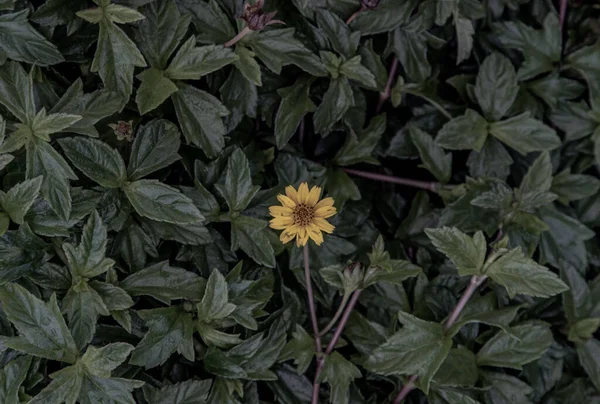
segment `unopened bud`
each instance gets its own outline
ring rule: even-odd
[[[361,4],[367,9],[373,10],[374,9],[379,5],[380,0],[361,0]]]

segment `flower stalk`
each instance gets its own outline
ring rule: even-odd
[[[447,331],[456,321],[468,302],[475,292],[483,283],[487,279],[487,275],[473,275],[468,286],[463,293],[460,299],[450,314],[444,325],[444,329]],[[414,375],[409,378],[394,400],[392,404],[400,404],[414,388],[414,383],[418,380],[418,376]]]
[[[246,25],[237,35],[225,43],[223,47],[231,47],[252,31],[260,31],[269,25],[276,24],[286,24],[282,21],[273,19],[277,13],[276,11],[265,13],[263,12],[264,2],[266,0],[258,0],[252,5],[245,2],[242,16],[239,18],[245,21]]]
[[[318,404],[319,400],[319,394],[320,384],[318,380],[324,367],[327,356],[330,355],[339,340],[353,310],[362,292],[362,289],[357,289],[352,295],[345,310],[344,311],[341,319],[331,340],[330,340],[324,353],[317,358],[317,367],[314,378],[311,404]]]
[[[388,79],[386,85],[384,89],[380,94],[378,103],[376,109],[376,115],[380,112],[384,104],[389,98],[391,95],[391,88],[397,72],[399,62],[395,55],[388,75]]]
[[[369,179],[380,181],[409,186],[426,190],[437,193],[443,188],[448,187],[453,187],[449,185],[445,186],[437,182],[429,182],[409,179],[391,176],[383,174],[373,173],[352,169],[346,168],[342,170],[349,174]]]

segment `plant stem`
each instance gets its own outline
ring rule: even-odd
[[[478,287],[487,279],[487,275],[473,275],[468,286],[463,293],[461,297],[449,316],[444,325],[444,329],[447,331],[455,322]],[[413,374],[405,384],[396,397],[393,402],[393,404],[400,404],[414,388],[414,384],[419,377]]]
[[[362,289],[357,289],[352,295],[333,336],[328,345],[325,352],[317,360],[317,368],[314,376],[312,399],[311,404],[318,404],[319,396],[318,398],[320,384],[318,383],[318,379],[324,367],[326,358],[333,350],[338,341],[355,306],[362,291]]]
[[[346,20],[346,24],[349,25],[350,23],[354,21],[361,12],[365,11],[366,7],[362,4],[361,3],[361,7],[356,11]]]
[[[349,299],[350,295],[348,294],[344,294],[341,302],[338,308],[331,321],[320,331],[319,336],[323,336],[327,334],[327,333],[335,324],[339,318],[342,314],[345,307]]]
[[[437,193],[442,187],[441,183],[433,182],[429,182],[409,179],[396,177],[382,174],[372,173],[359,170],[352,169],[346,168],[342,168],[346,173],[369,179],[414,187],[431,191]]]
[[[232,46],[244,37],[249,33],[252,31],[246,26],[234,37],[228,41],[224,44],[224,47],[230,47]]]
[[[309,260],[308,245],[305,245],[303,251],[304,265],[305,279],[307,291],[307,295],[313,331],[315,337],[315,341],[316,349],[319,354],[322,352],[321,339],[320,339],[316,312],[312,287],[312,283],[310,273]]]
[[[384,91],[380,93],[379,100],[376,109],[376,113],[380,112],[385,102],[390,97],[391,93],[391,88],[397,72],[399,61],[395,55],[388,75],[388,79]]]
[[[567,6],[567,0],[560,0],[559,18],[560,28],[562,32],[566,16]]]
[[[305,118],[303,117],[300,121],[298,133],[299,133],[299,140],[302,147],[304,144],[305,126]]]
[[[452,115],[440,104],[432,99],[418,92],[409,90],[408,89],[404,89],[405,93],[414,95],[424,99],[431,104],[436,108],[447,118],[451,120],[452,119]]]

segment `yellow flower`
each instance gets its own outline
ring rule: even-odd
[[[284,230],[279,237],[283,244],[287,243],[295,238],[297,246],[305,246],[310,237],[317,245],[321,245],[323,238],[322,231],[329,233],[333,233],[334,227],[326,219],[336,214],[336,209],[333,205],[335,201],[330,196],[319,201],[321,194],[321,187],[315,186],[309,190],[307,183],[302,183],[297,190],[292,186],[287,186],[285,190],[286,195],[278,195],[277,199],[284,206],[271,206],[269,209],[270,214],[274,217],[270,222],[270,227],[277,230]]]

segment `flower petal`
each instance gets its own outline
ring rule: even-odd
[[[334,199],[330,197],[327,197],[318,202],[314,207],[317,209],[328,206],[333,206],[334,202]]]
[[[285,188],[285,192],[287,196],[288,197],[295,202],[298,203],[298,193],[296,189],[292,186],[290,185]]]
[[[295,237],[296,237],[298,229],[298,226],[294,225],[287,227],[282,233],[281,232],[280,239],[284,244],[290,241]]]
[[[314,224],[311,224],[308,229],[308,234],[311,239],[319,246],[323,243],[323,236],[321,232],[318,227]]]
[[[281,216],[289,216],[291,217],[293,213],[292,209],[286,206],[272,206],[270,207],[269,208],[269,212],[272,216],[276,217]]]
[[[336,214],[336,208],[332,206],[325,206],[327,207],[322,207],[318,209],[316,209],[314,214],[316,218],[327,218],[332,216]]]
[[[298,193],[298,202],[301,204],[306,204],[307,199],[309,192],[308,186],[306,182],[304,182],[299,186]]]
[[[331,234],[335,228],[335,226],[331,225],[329,222],[322,218],[314,218],[313,221],[314,225],[316,225],[320,230],[325,232]]]
[[[281,230],[283,230],[292,225],[293,225],[293,218],[289,217],[277,217],[275,218],[270,220],[270,227],[274,229]]]
[[[308,195],[306,203],[309,206],[314,206],[318,203],[321,193],[321,187],[317,186],[313,186]]]
[[[296,202],[295,202],[287,196],[281,194],[277,196],[277,198],[282,205],[291,209],[294,209],[296,206]]]

